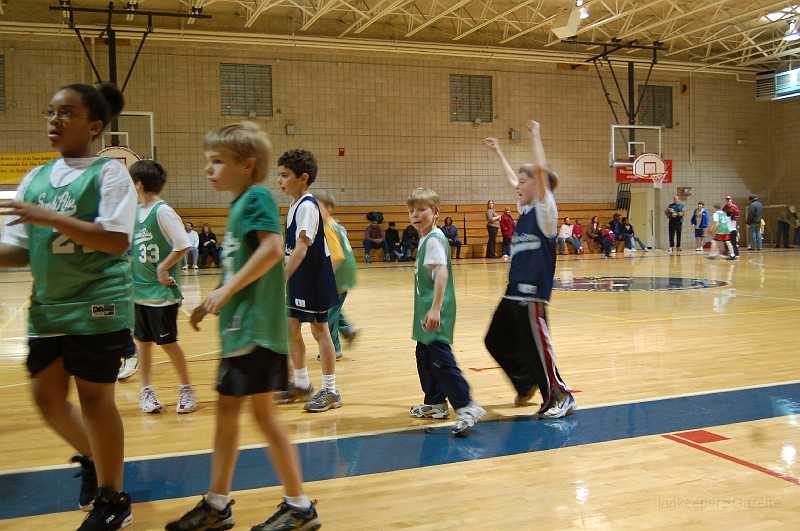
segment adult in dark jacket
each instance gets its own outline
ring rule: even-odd
[[[758,251],[762,249],[763,244],[761,234],[761,224],[763,217],[764,209],[763,204],[757,196],[751,195],[749,198],[749,202],[747,210],[746,224],[748,225],[750,232],[750,245],[747,249]]]
[[[798,215],[794,206],[787,206],[778,218],[778,231],[776,239],[776,248],[781,247],[781,240],[783,240],[783,248],[790,248],[790,237],[789,239],[790,230],[798,226]]]
[[[201,266],[205,266],[209,265],[209,257],[213,261],[214,265],[218,267],[220,263],[220,252],[218,242],[216,236],[207,224],[203,224],[199,236],[199,263]]]

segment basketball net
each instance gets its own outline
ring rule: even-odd
[[[667,174],[666,166],[664,162],[658,155],[651,153],[645,153],[637,157],[633,164],[633,172],[635,176],[652,181],[655,189],[661,189]]]

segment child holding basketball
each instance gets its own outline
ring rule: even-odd
[[[192,312],[191,323],[195,329],[207,313],[219,314],[219,328],[222,344],[222,359],[219,367],[216,429],[210,489],[196,507],[165,527],[169,531],[227,530],[234,527],[230,490],[238,452],[239,420],[245,401],[249,401],[256,421],[268,443],[273,466],[284,486],[286,495],[277,512],[263,523],[253,527],[252,531],[289,530],[318,530],[321,524],[314,505],[304,493],[297,453],[277,419],[272,393],[287,387],[287,325],[285,309],[285,287],[282,256],[283,250],[278,208],[268,190],[259,184],[266,178],[271,145],[265,133],[255,123],[243,122],[209,132],[204,141],[207,177],[215,191],[229,191],[233,197],[223,244],[223,279],[219,288],[208,294],[204,302]]]
[[[152,355],[153,343],[159,345],[168,355],[179,377],[178,399],[176,409],[177,413],[184,414],[194,412],[197,407],[190,381],[184,352],[178,343],[177,318],[182,299],[181,291],[178,284],[180,263],[191,246],[181,218],[159,195],[166,182],[166,173],[160,164],[151,160],[142,160],[132,165],[130,172],[139,198],[139,202],[131,251],[135,309],[135,337],[142,375],[142,388],[139,395],[140,409],[146,413],[159,413],[163,408],[151,384]]]
[[[356,261],[348,238],[346,229],[335,220],[332,216],[335,209],[335,200],[334,195],[324,189],[313,193],[318,202],[324,225],[325,237],[329,247],[339,298],[338,304],[328,311],[328,325],[337,360],[342,357],[341,346],[339,337],[340,333],[347,341],[352,341],[357,334],[357,330],[345,317],[342,310],[349,289],[355,286],[356,272]]]
[[[488,138],[483,141],[497,154],[508,181],[518,191],[520,215],[512,242],[512,257],[507,290],[494,315],[485,340],[486,347],[508,375],[517,392],[515,405],[523,405],[531,399],[538,387],[544,399],[537,415],[541,418],[551,419],[564,417],[574,411],[576,404],[570,390],[561,378],[556,366],[545,309],[550,300],[554,277],[556,260],[555,238],[557,233],[557,208],[552,192],[557,182],[557,177],[547,164],[538,122],[532,121],[527,124],[532,136],[532,163],[523,165],[516,174],[503,154],[496,139]]]
[[[450,261],[450,247],[446,236],[436,225],[439,213],[439,197],[433,190],[418,187],[407,199],[410,222],[419,231],[420,237],[415,268],[415,286],[413,324],[413,339],[417,341],[416,354],[418,372],[424,395],[424,402],[411,408],[411,417],[443,419],[449,416],[447,401],[452,405],[456,412],[458,420],[451,432],[456,435],[464,434],[475,425],[486,412],[471,399],[469,387],[457,365],[451,349],[453,338],[456,314],[456,303],[454,285]]]
[[[728,252],[728,260],[737,260],[730,239],[730,221],[727,215],[722,209],[721,205],[718,203],[713,205],[714,210],[711,223],[707,230],[709,234],[713,237],[709,254],[706,258],[711,259],[717,259],[720,255],[719,245],[726,245]]]
[[[280,188],[293,199],[286,218],[286,276],[288,280],[289,342],[294,370],[294,380],[287,391],[280,396],[279,401],[284,404],[306,399],[305,410],[311,412],[322,412],[342,406],[341,395],[336,388],[335,369],[336,354],[328,326],[328,311],[337,305],[339,301],[330,253],[321,222],[321,214],[317,201],[308,189],[316,180],[318,168],[316,160],[311,152],[295,149],[284,153],[278,160]],[[302,323],[310,323],[313,338],[318,343],[322,368],[322,387],[315,395],[309,378],[306,356],[306,351],[301,329]]]
[[[80,507],[91,511],[78,530],[101,531],[121,529],[132,522],[130,495],[122,492],[124,436],[123,425],[115,403],[115,382],[133,325],[133,306],[130,268],[126,254],[130,246],[136,208],[136,194],[126,167],[118,161],[94,156],[92,144],[124,106],[122,94],[111,84],[94,85],[72,84],[57,90],[46,110],[48,136],[54,149],[63,155],[31,171],[18,186],[16,200],[0,202],[0,215],[14,216],[0,243],[0,267],[31,265],[33,284],[28,323],[29,330],[27,367],[31,375],[34,399],[44,419],[63,439],[80,453],[71,460],[81,465]],[[79,411],[66,401],[73,376],[81,404]]]

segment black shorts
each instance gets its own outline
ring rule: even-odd
[[[169,306],[157,307],[135,304],[135,326],[134,335],[137,340],[144,342],[154,342],[159,345],[171,344],[177,342],[178,338],[177,329],[177,316],[180,305],[177,303]]]
[[[29,337],[29,352],[26,363],[29,372],[33,378],[61,357],[65,368],[69,374],[87,381],[97,383],[112,383],[116,382],[122,359],[130,342],[130,331],[126,329],[114,332],[94,335],[69,335],[50,337]]]
[[[288,384],[288,356],[274,352],[266,348],[258,346],[250,353],[245,355],[222,358],[219,364],[217,390],[219,394],[230,396],[244,396],[268,392],[287,390]]]
[[[298,310],[293,308],[289,308],[288,315],[291,318],[297,318],[302,323],[328,323],[328,312],[314,312]]]

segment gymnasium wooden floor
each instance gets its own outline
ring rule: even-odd
[[[483,347],[482,338],[505,285],[507,263],[474,261],[454,265],[459,310],[454,351],[475,395],[490,413],[470,437],[454,440],[438,422],[411,420],[407,409],[421,399],[410,332],[413,270],[408,266],[376,266],[360,270],[359,286],[350,294],[344,310],[363,332],[336,367],[345,407],[317,415],[302,413],[300,406],[281,406],[282,418],[301,447],[309,495],[319,499],[319,511],[327,530],[442,529],[800,529],[800,470],[795,452],[800,444],[800,360],[797,335],[800,323],[800,251],[744,253],[739,262],[709,261],[692,253],[672,257],[656,251],[636,258],[570,258],[559,262],[558,275],[566,287],[587,286],[581,291],[557,290],[550,313],[551,330],[562,376],[577,392],[579,411],[565,420],[544,422],[530,419],[537,406],[513,408],[513,391]],[[118,400],[126,427],[127,480],[135,501],[133,530],[162,529],[165,522],[192,507],[207,484],[215,396],[213,385],[218,353],[214,321],[207,322],[199,334],[191,331],[183,315],[180,332],[202,408],[192,416],[175,415],[175,374],[159,350],[154,382],[167,412],[151,417],[137,411],[138,376],[118,386]],[[66,463],[72,452],[44,426],[31,403],[25,368],[25,310],[30,284],[27,272],[0,273],[0,404],[0,529],[75,529],[84,515],[70,509],[77,501],[78,483]],[[236,478],[236,529],[247,529],[271,513],[281,494],[260,449],[261,439],[246,419],[242,431],[243,452]],[[183,277],[188,310],[217,282],[216,275],[203,272]],[[725,285],[682,290],[678,279],[717,280]],[[318,384],[319,367],[309,335],[312,380]],[[647,289],[626,291],[630,276]]]

